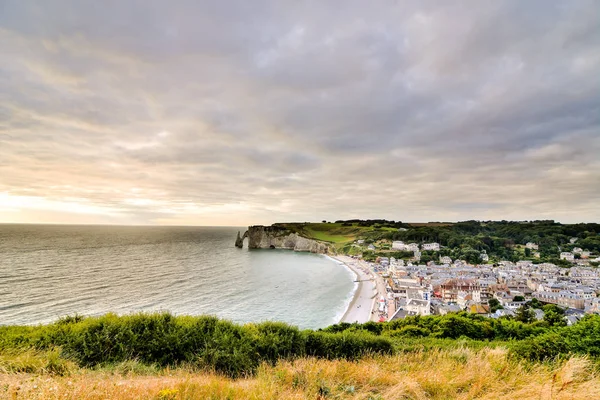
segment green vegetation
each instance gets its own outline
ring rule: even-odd
[[[565,358],[574,354],[585,355],[600,363],[600,315],[587,315],[574,326],[565,326],[560,308],[552,305],[542,307],[549,318],[540,321],[522,320],[504,317],[497,319],[493,319],[466,313],[448,314],[444,316],[417,316],[385,323],[368,323],[363,325],[343,323],[327,327],[324,332],[356,332],[363,331],[393,339],[395,350],[408,351],[441,348],[454,348],[458,346],[466,346],[476,349],[492,346],[507,346],[513,356],[531,361],[545,361],[561,357]],[[521,313],[529,313],[530,309],[523,307]]]
[[[210,316],[194,317],[186,316],[176,317],[166,313],[156,314],[140,314],[125,316],[108,315],[91,318],[67,318],[50,325],[32,327],[12,326],[0,327],[0,352],[60,350],[60,356],[83,367],[93,367],[135,360],[147,365],[172,366],[187,364],[214,370],[234,377],[253,373],[261,362],[272,364],[281,359],[291,359],[306,356],[330,359],[355,359],[367,353],[391,353],[393,349],[389,339],[362,332],[355,333],[349,332],[335,333],[303,331],[283,323],[271,322],[256,324],[239,325]]]
[[[481,254],[485,252],[489,257],[491,262],[505,260],[513,262],[526,259],[536,262],[551,262],[560,266],[568,267],[572,263],[558,258],[561,251],[572,251],[576,246],[588,250],[595,254],[600,254],[600,224],[595,223],[579,224],[562,224],[552,221],[511,222],[507,221],[467,221],[455,223],[417,223],[409,224],[397,221],[377,220],[354,220],[319,223],[283,223],[275,225],[309,238],[333,243],[337,251],[349,255],[361,254],[371,260],[381,256],[409,259],[414,255],[410,252],[397,252],[391,249],[391,242],[397,240],[420,243],[437,242],[442,246],[441,251],[422,251],[420,262],[438,261],[440,256],[448,256],[454,259],[461,259],[473,264],[479,263]],[[539,245],[539,250],[535,251],[524,246],[529,242]],[[355,243],[358,239],[365,240],[361,247]],[[375,250],[367,250],[368,244],[374,244]],[[577,239],[575,243],[569,242],[573,238]],[[589,264],[597,267],[596,261]]]
[[[261,364],[275,365],[279,360],[292,360],[308,356],[332,360],[356,360],[368,354],[387,354],[442,348],[468,347],[475,349],[500,346],[509,348],[512,355],[532,361],[538,361],[578,354],[584,354],[595,360],[600,359],[600,316],[586,316],[578,324],[568,327],[559,322],[559,311],[545,307],[549,320],[528,322],[505,318],[493,319],[463,313],[441,316],[413,317],[385,323],[350,324],[342,323],[317,331],[307,330],[303,331],[283,323],[271,322],[256,324],[239,325],[208,316],[194,317],[165,314],[138,314],[126,316],[107,315],[99,317],[63,319],[53,324],[32,327],[26,326],[0,326],[0,371],[18,372],[45,371],[60,374],[75,367],[92,368],[117,366],[124,368],[147,369],[184,366],[212,370],[232,377],[252,375]]]
[[[523,259],[531,259],[537,262],[550,262],[568,267],[570,263],[558,259],[560,251],[570,251],[575,247],[580,247],[596,253],[600,253],[600,224],[595,223],[581,224],[562,224],[552,221],[513,222],[505,221],[465,221],[454,224],[443,226],[424,226],[414,227],[406,231],[399,231],[387,236],[388,240],[401,240],[407,242],[438,242],[443,248],[435,256],[449,256],[454,259],[463,259],[471,263],[478,263],[480,254],[485,251],[492,260],[517,261]],[[522,246],[531,241],[539,245],[540,259],[533,257],[532,252]],[[570,243],[570,238],[578,238],[575,244]],[[422,255],[421,262],[426,261]]]
[[[272,225],[280,228],[284,228],[289,231],[297,233],[304,237],[331,243],[335,245],[337,250],[347,254],[352,254],[352,243],[356,240],[363,237],[369,237],[386,236],[398,230],[395,225],[403,223],[397,223],[393,221],[377,220],[372,220],[370,225],[365,222],[342,222],[338,221],[334,223],[327,222],[321,223],[280,223]]]

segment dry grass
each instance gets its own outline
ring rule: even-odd
[[[0,373],[0,398],[15,399],[248,399],[486,399],[600,399],[600,379],[593,364],[585,358],[578,357],[552,366],[539,364],[533,365],[509,360],[504,349],[487,349],[476,351],[465,349],[407,353],[391,356],[369,358],[356,362],[305,359],[280,363],[274,367],[263,365],[254,378],[234,380],[208,373],[196,373],[180,369],[171,371],[163,370],[156,375],[125,374],[103,371],[76,370],[66,377],[43,373]]]

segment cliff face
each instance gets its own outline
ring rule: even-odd
[[[326,243],[311,239],[306,238],[299,235],[284,228],[275,226],[259,226],[250,226],[244,236],[248,236],[248,247],[252,249],[270,248],[283,249],[316,253],[327,254],[333,253],[333,247]]]

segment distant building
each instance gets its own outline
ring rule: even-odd
[[[417,261],[419,261],[421,257],[421,252],[417,250],[415,250],[414,253],[414,259]]]
[[[452,264],[452,260],[453,261],[449,256],[441,256],[440,259],[440,263],[443,264]]]
[[[530,261],[522,260],[516,262],[516,266],[519,268],[522,268],[527,267],[532,265],[534,264]]]
[[[534,292],[533,297],[543,302],[559,305],[565,307],[579,309],[585,309],[585,299],[581,295],[574,293],[570,291],[565,290],[557,293],[553,292]]]
[[[527,242],[525,246],[526,248],[534,250],[538,250],[539,248],[538,244],[536,244],[532,242]]]
[[[444,302],[457,302],[460,291],[463,296],[470,294],[472,299],[477,302],[481,301],[481,287],[477,281],[470,279],[451,279],[440,285],[440,291],[441,297]]]
[[[392,248],[393,250],[397,250],[401,251],[405,250],[405,245],[403,241],[393,241],[392,244]]]
[[[484,262],[488,262],[489,260],[489,256],[485,253],[481,253],[480,255],[480,259]]]
[[[411,243],[405,246],[407,251],[411,251],[416,252],[414,251],[419,251],[419,245],[415,243]]]
[[[561,260],[574,261],[574,254],[570,252],[561,252],[560,254],[560,258]]]
[[[440,247],[439,243],[435,243],[427,243],[422,245],[422,249],[425,250],[435,251],[439,251]]]
[[[408,299],[405,309],[410,313],[408,314],[417,315],[429,315],[431,314],[430,310],[431,308],[429,300],[413,299]]]
[[[583,251],[583,249],[578,247],[574,247],[576,248],[573,248],[572,253],[575,254],[581,254]]]
[[[469,313],[478,314],[489,314],[490,312],[490,306],[486,304],[479,303],[475,303],[468,306],[467,310]]]

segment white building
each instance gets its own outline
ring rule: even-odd
[[[405,308],[410,314],[421,315],[431,315],[431,308],[430,301],[415,299],[409,299],[406,304]]]
[[[581,254],[583,251],[583,249],[578,247],[574,247],[576,248],[573,248],[572,253],[575,254]]]
[[[570,252],[561,252],[560,254],[560,258],[561,260],[574,261],[574,254]]]
[[[581,258],[584,258],[585,259],[590,257],[591,253],[590,251],[585,251],[585,250],[580,253]]]
[[[419,245],[415,243],[406,244],[402,241],[393,241],[392,244],[392,248],[393,250],[402,251],[410,251],[414,252],[415,251],[419,251]]]
[[[489,256],[485,253],[481,253],[480,255],[480,259],[484,262],[488,262],[489,260]]]
[[[538,244],[536,244],[532,242],[527,242],[529,243],[526,243],[525,247],[529,249],[538,250],[539,247]]]
[[[438,251],[440,250],[440,246],[439,243],[435,243],[427,243],[422,245],[422,248],[423,250]]]
[[[534,264],[530,261],[525,260],[521,260],[516,262],[516,266],[519,268],[529,267],[530,266]]]
[[[407,251],[411,251],[416,252],[414,251],[419,251],[419,245],[415,243],[411,243],[405,246]]]
[[[392,249],[395,250],[402,251],[405,249],[405,245],[403,241],[393,241],[392,244]]]
[[[453,261],[449,256],[442,256],[444,257],[440,257],[440,263],[443,264],[452,264],[452,260]]]

